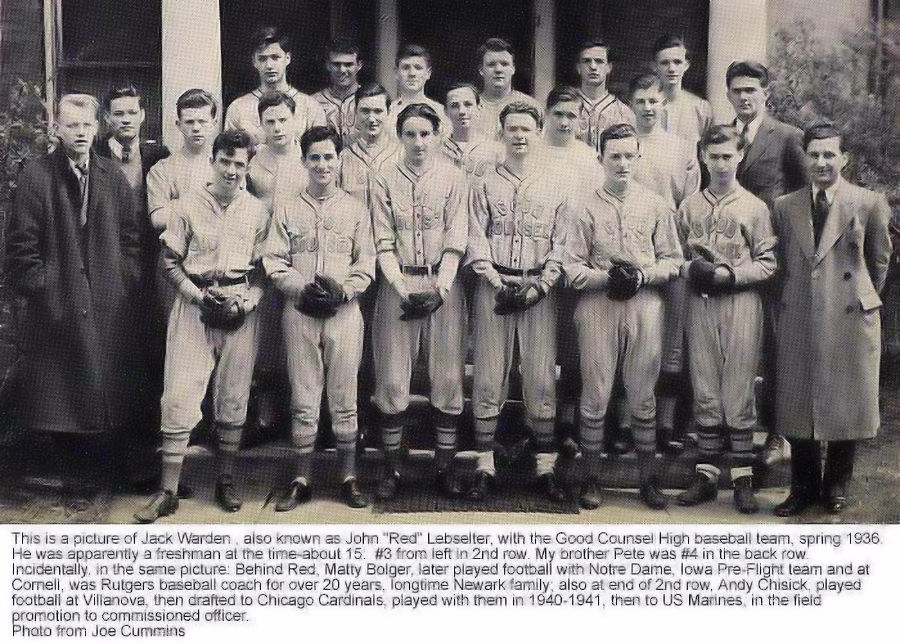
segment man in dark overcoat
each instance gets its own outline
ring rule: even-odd
[[[113,164],[90,150],[97,131],[98,102],[90,95],[71,94],[61,97],[54,125],[59,143],[55,151],[30,163],[20,175],[6,237],[6,273],[19,305],[19,325],[23,353],[20,396],[14,408],[16,424],[24,429],[66,434],[91,435],[112,446],[129,444],[128,428],[133,424],[142,371],[138,359],[134,301],[140,277],[140,230],[133,193],[123,174]],[[111,468],[97,475],[112,474]]]

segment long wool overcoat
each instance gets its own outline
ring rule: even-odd
[[[20,175],[6,237],[6,274],[20,305],[18,319],[23,355],[15,412],[19,425],[28,429],[78,433],[125,429],[134,421],[140,395],[145,395],[136,329],[140,313],[141,229],[132,192],[123,174],[109,161],[90,153],[87,222],[83,231],[80,226],[81,194],[79,183],[61,148],[30,163]]]
[[[777,199],[773,213],[778,235],[780,282],[777,325],[777,431],[788,437],[829,441],[872,438],[880,425],[878,398],[881,334],[879,293],[884,285],[891,254],[891,242],[888,230],[890,210],[884,196],[840,180],[818,245],[815,249],[812,221],[812,193],[809,186]]]

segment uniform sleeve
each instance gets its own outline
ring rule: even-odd
[[[765,281],[773,275],[777,267],[777,260],[775,254],[776,238],[768,209],[764,204],[758,204],[758,208],[752,220],[747,224],[741,224],[741,232],[750,250],[750,261],[736,266],[728,265],[735,278],[735,285],[739,286],[753,284]]]
[[[454,180],[450,188],[445,204],[445,218],[444,247],[439,271],[436,283],[439,290],[445,291],[441,294],[445,296],[456,277],[460,261],[466,251],[468,239],[467,185],[463,174],[454,167]]]
[[[163,160],[156,163],[150,170],[147,176],[146,181],[148,208],[151,223],[155,231],[160,232],[164,230],[170,216],[172,208],[172,202],[179,197],[174,181],[167,170],[169,164]]]
[[[290,237],[287,224],[287,210],[283,206],[275,209],[264,246],[262,261],[263,268],[278,290],[291,300],[299,300],[306,285],[301,275],[292,265],[290,250]]]
[[[232,130],[241,128],[240,117],[240,98],[233,100],[229,107],[228,107],[223,125],[223,130]]]
[[[700,130],[701,139],[706,131],[713,125],[713,114],[711,105],[708,101],[701,99],[698,106]]]
[[[324,110],[320,103],[311,97],[307,97],[308,106],[307,110],[308,116],[308,122],[310,127],[315,126],[327,126],[328,124],[326,115]]]
[[[564,200],[557,205],[555,213],[554,224],[551,234],[551,248],[542,270],[540,281],[546,292],[557,283],[562,275],[562,265],[564,254],[564,246],[567,228],[567,210]]]
[[[481,276],[497,289],[503,285],[499,274],[493,266],[492,254],[487,235],[487,228],[490,222],[490,211],[486,191],[486,183],[482,180],[476,180],[469,189],[468,206],[468,241],[466,262],[471,265],[475,273]]]
[[[563,253],[563,268],[567,282],[571,287],[577,290],[594,290],[606,288],[608,279],[608,272],[590,266],[590,259],[594,235],[593,221],[588,212],[576,199],[570,199],[564,204],[563,215],[567,222],[564,248]]]
[[[663,204],[656,207],[658,213],[653,236],[653,242],[656,258],[655,262],[650,267],[642,267],[647,285],[663,285],[678,276],[683,260],[683,255],[676,231],[674,211]]]
[[[682,150],[683,168],[682,184],[678,186],[674,194],[676,204],[679,205],[688,197],[700,190],[701,180],[701,173],[699,163],[696,157],[695,150],[690,147],[690,145],[685,145]]]
[[[875,289],[880,293],[884,287],[892,253],[892,245],[889,228],[891,211],[884,194],[878,194],[867,222],[864,250],[867,266]]]
[[[367,182],[371,209],[371,220],[373,229],[374,249],[377,255],[377,263],[381,268],[385,278],[402,296],[406,293],[402,274],[396,255],[396,233],[394,229],[392,208],[389,191],[385,182],[371,173]]]
[[[689,274],[691,261],[693,261],[691,252],[688,246],[688,241],[690,233],[690,212],[689,207],[686,203],[682,203],[679,207],[675,217],[676,231],[679,243],[682,249],[684,261],[680,268],[680,275],[686,279]]]
[[[176,256],[182,259],[186,257],[190,239],[190,226],[185,209],[187,206],[186,200],[178,200],[176,207],[171,209],[169,218],[164,231],[160,236],[160,241],[168,248],[174,252]]]
[[[265,253],[266,241],[268,237],[268,232],[271,225],[271,218],[263,205],[259,203],[259,208],[257,216],[258,223],[253,248],[251,261],[257,269],[257,273],[262,267],[262,259]],[[251,285],[247,296],[245,300],[248,310],[253,310],[257,307],[264,292],[263,279],[256,279]]]
[[[27,169],[19,177],[19,182],[16,189],[13,209],[7,223],[5,269],[12,287],[16,292],[26,296],[34,296],[44,292],[46,281],[46,270],[41,241],[43,228],[46,224],[46,213],[34,177],[34,173]]]
[[[369,214],[361,203],[358,203],[357,216],[358,221],[355,232],[351,266],[348,276],[342,285],[349,301],[365,292],[374,279],[376,259]]]

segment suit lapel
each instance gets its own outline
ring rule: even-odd
[[[814,239],[814,235],[812,223],[812,201],[809,188],[803,190],[800,198],[800,202],[797,206],[790,209],[790,220],[800,247],[806,257],[811,259],[815,256]]]
[[[814,264],[821,262],[843,233],[852,219],[855,210],[851,198],[841,194],[847,192],[838,188],[836,193],[823,229],[814,260]],[[807,190],[807,199],[810,194]]]
[[[772,140],[773,136],[774,127],[769,117],[764,117],[759,129],[741,165],[741,174],[745,173],[761,156]]]

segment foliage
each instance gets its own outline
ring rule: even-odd
[[[42,88],[40,84],[24,81],[19,79],[10,93],[8,110],[0,112],[0,207],[9,203],[16,184],[18,174],[30,159],[45,154],[48,149],[48,126]]]
[[[891,97],[892,86],[885,92],[885,83],[895,83],[900,66],[900,47],[886,39],[879,42],[873,29],[864,29],[848,35],[838,42],[826,44],[818,39],[813,24],[807,21],[799,21],[775,33],[771,54],[773,81],[771,85],[770,107],[776,117],[801,128],[816,119],[826,118],[834,122],[844,132],[844,144],[850,160],[844,174],[847,179],[887,194],[895,214],[895,222],[900,212],[900,106]],[[882,69],[875,69],[877,47],[881,47]],[[872,91],[877,84],[880,91]]]

